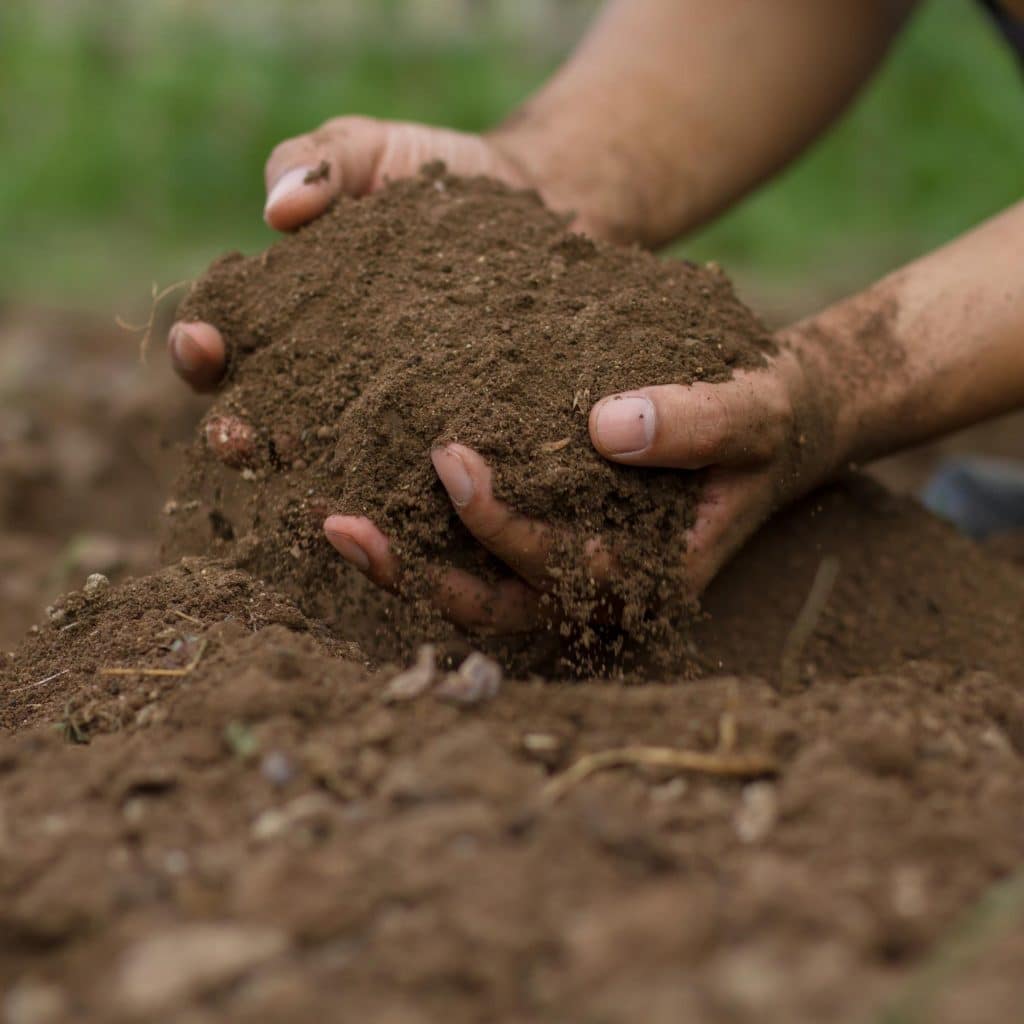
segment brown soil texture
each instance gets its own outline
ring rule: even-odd
[[[0,316],[0,348],[7,374],[0,529],[11,554],[0,588],[0,624],[10,645],[30,614],[39,624],[0,664],[0,1018],[7,1024],[140,1021],[204,1024],[216,1021],[547,1022],[567,1024],[921,1021],[999,1024],[1020,1014],[1024,960],[1024,580],[1009,538],[985,552],[906,501],[853,477],[779,515],[710,589],[683,668],[652,673],[642,686],[598,678],[575,684],[507,677],[493,700],[453,706],[432,690],[409,702],[387,703],[384,692],[397,670],[352,641],[375,637],[365,607],[336,601],[330,625],[273,585],[227,561],[189,558],[149,575],[53,597],[94,570],[113,573],[155,564],[153,526],[174,470],[158,429],[179,437],[196,423],[196,406],[153,369],[139,370],[130,338],[64,318]],[[787,686],[779,678],[781,651],[825,557],[839,558],[839,577]],[[566,772],[591,755],[638,747],[702,756],[702,770],[620,764],[565,785]],[[108,538],[86,557],[67,551],[76,536]],[[62,452],[98,452],[96,464]],[[252,486],[239,473],[223,489]]]
[[[460,709],[427,694],[399,705],[381,699],[390,671],[369,669],[356,645],[339,643],[266,585],[214,561],[192,560],[136,581],[68,595],[6,664],[0,762],[0,973],[10,1020],[285,1021],[293,1020],[630,1022],[859,1020],[893,1001],[951,1003],[1006,989],[1006,978],[946,971],[935,993],[914,981],[963,911],[1019,866],[1024,852],[1024,698],[1020,679],[918,660],[889,673],[818,678],[790,693],[754,676],[720,676],[631,687],[599,681],[575,685],[507,681],[491,702]],[[749,778],[628,766],[592,773],[553,799],[548,784],[590,753],[640,746],[704,753],[715,763],[756,761]],[[1003,902],[971,932],[975,957],[1020,962],[1020,946],[998,919],[1020,904],[1019,882],[993,890]],[[41,1003],[51,1016],[28,1016]]]
[[[92,572],[106,573],[112,580],[159,566],[154,537],[171,480],[181,461],[175,446],[192,438],[203,404],[178,386],[164,359],[151,358],[145,366],[139,364],[139,338],[115,327],[112,318],[0,304],[0,648],[12,647],[39,617],[44,606]],[[144,319],[145,313],[124,308],[123,313]]]
[[[691,474],[616,466],[596,454],[587,434],[587,414],[598,397],[648,384],[727,380],[735,368],[759,367],[772,342],[758,320],[738,301],[722,271],[586,240],[569,232],[532,192],[516,192],[487,179],[460,180],[435,167],[364,200],[341,199],[326,215],[250,260],[234,253],[220,260],[193,287],[178,315],[220,326],[232,352],[230,375],[208,421],[213,431],[226,415],[241,417],[251,428],[230,468],[197,443],[192,485],[182,493],[183,504],[198,500],[204,550],[211,541],[236,541],[234,557],[263,577],[295,586],[303,608],[316,609],[311,594],[343,592],[319,529],[326,513],[365,514],[381,526],[405,566],[404,599],[427,597],[427,567],[442,560],[494,572],[459,522],[429,462],[431,447],[453,439],[477,449],[495,467],[495,493],[521,512],[567,530],[550,558],[557,575],[552,619],[589,620],[605,601],[614,605],[627,637],[649,642],[660,624],[663,642],[678,636],[687,612],[681,557],[700,479]],[[595,591],[582,546],[597,536],[621,563],[609,594]],[[228,507],[224,497],[242,471],[249,487],[241,511]],[[594,637],[585,629],[576,650],[588,651]]]

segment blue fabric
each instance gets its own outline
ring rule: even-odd
[[[1024,462],[992,458],[973,457],[948,461],[929,481],[922,495],[923,503],[939,516],[951,522],[967,535],[979,539],[1010,530],[1024,529]]]

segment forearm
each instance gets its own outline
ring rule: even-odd
[[[548,201],[574,208],[595,233],[618,240],[656,245],[676,237],[716,214],[790,160],[836,116],[879,61],[912,4],[912,0],[642,0],[611,0],[571,59],[547,85],[493,135],[544,187]]]
[[[834,447],[838,463],[861,463],[1024,406],[1024,201],[939,250],[894,273],[871,288],[782,333],[807,368],[810,380],[834,411]]]

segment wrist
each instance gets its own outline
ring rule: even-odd
[[[593,124],[593,104],[579,111],[566,102],[556,107],[537,99],[522,108],[485,136],[487,141],[527,187],[535,188],[550,208],[559,213],[572,214],[572,229],[604,241],[652,246],[664,241],[665,216],[650,224],[651,212],[665,207],[644,183],[644,175],[633,165],[631,155],[609,142],[608,134]]]
[[[778,331],[776,337],[779,347],[777,362],[787,384],[793,419],[792,440],[795,456],[794,482],[798,497],[834,477],[849,465],[856,445],[842,386],[836,378],[836,369],[820,334],[800,324]]]

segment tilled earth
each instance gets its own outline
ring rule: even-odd
[[[94,379],[123,382],[54,404],[25,371],[12,394],[23,432],[4,444],[0,512],[17,592],[3,591],[3,637],[12,645],[31,615],[38,624],[0,665],[0,980],[6,1022],[66,1021],[454,1021],[1008,1021],[1020,1012],[1024,959],[1024,629],[1024,576],[1012,561],[1013,545],[990,557],[907,505],[857,481],[844,484],[779,519],[713,590],[694,639],[704,678],[661,677],[642,685],[503,679],[496,693],[441,680],[394,700],[397,666],[374,662],[265,584],[222,562],[193,558],[122,584],[115,575],[153,566],[152,526],[162,502],[170,457],[157,443],[161,419],[186,436],[196,412],[160,378],[129,372],[131,345],[116,333],[30,319],[15,332],[8,316],[0,340],[5,365],[49,365],[50,387],[84,387],[66,365],[108,366]],[[839,578],[793,671],[780,669],[782,652],[823,558],[839,556]],[[77,484],[55,453],[73,436],[107,468]],[[63,544],[75,533],[137,546],[97,560],[70,561]]]

